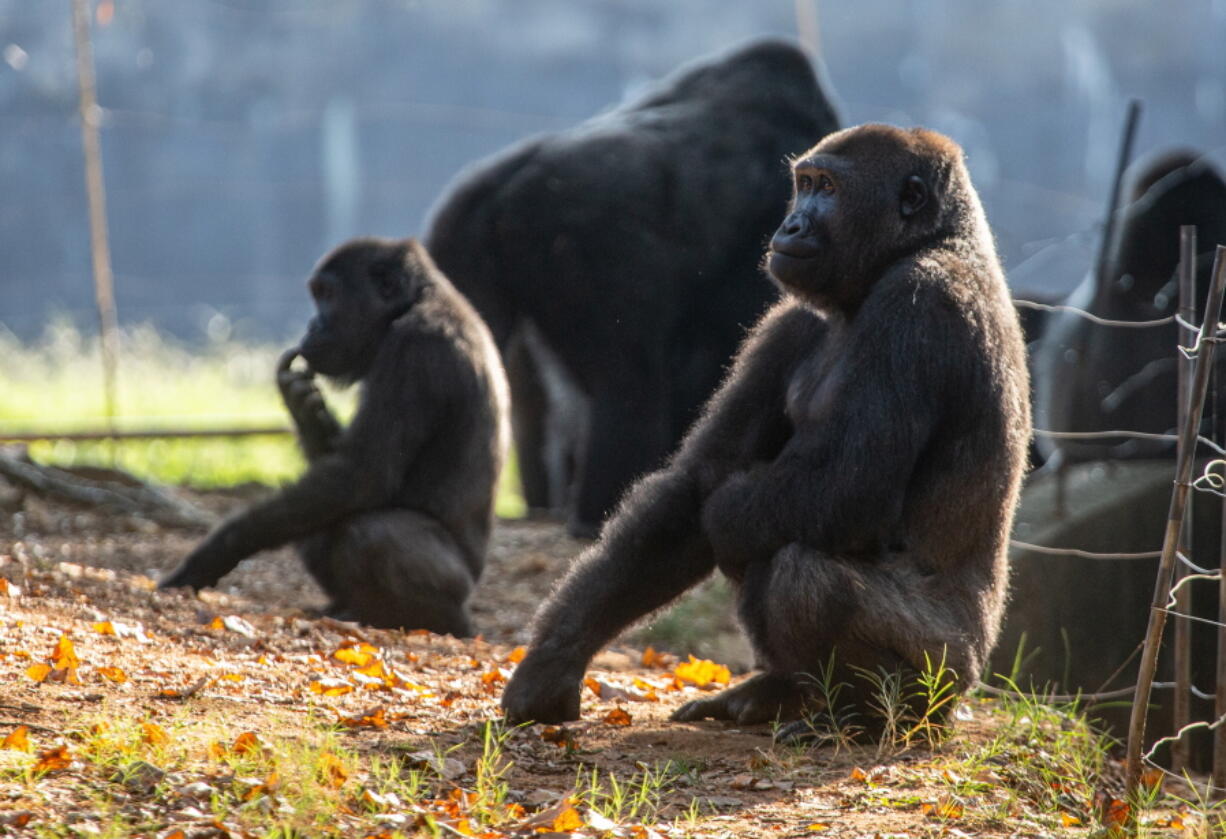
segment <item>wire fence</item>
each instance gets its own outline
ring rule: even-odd
[[[1128,321],[1106,318],[1077,307],[1015,299],[1016,307],[1073,316],[1100,327],[1119,329],[1148,329],[1176,324],[1189,341],[1177,340],[1173,350],[1179,359],[1178,434],[1122,429],[1095,431],[1036,429],[1034,435],[1052,440],[1107,441],[1123,438],[1178,443],[1176,459],[1172,464],[1175,479],[1166,537],[1161,548],[1137,551],[1111,552],[1011,540],[1011,548],[1041,555],[1069,557],[1110,562],[1160,559],[1147,637],[1128,660],[1143,655],[1137,685],[1097,693],[1058,694],[1043,691],[1036,695],[1049,701],[1101,702],[1131,698],[1133,707],[1128,746],[1128,785],[1134,791],[1139,781],[1141,763],[1153,770],[1192,781],[1188,774],[1188,736],[1200,729],[1214,734],[1212,775],[1202,791],[1210,795],[1226,795],[1226,691],[1221,683],[1226,662],[1226,536],[1221,539],[1220,568],[1208,568],[1193,561],[1189,547],[1190,525],[1184,526],[1184,500],[1190,493],[1226,500],[1226,442],[1200,434],[1204,390],[1214,371],[1213,352],[1226,334],[1226,323],[1194,324],[1195,229],[1181,229],[1181,302],[1178,314],[1150,320]],[[1190,676],[1190,630],[1177,631],[1172,650],[1176,680],[1156,683],[1152,680],[1165,618],[1175,619],[1177,630],[1195,623],[1218,630],[1218,669],[1211,691],[1192,684]],[[1174,727],[1142,750],[1150,690],[1170,691],[1174,712]],[[1191,612],[1191,588],[1208,584],[1218,587],[1218,619]],[[1220,311],[1223,248],[1219,248],[1206,313]],[[1191,697],[1215,704],[1209,719],[1190,720]],[[1158,761],[1157,754],[1169,746],[1172,758],[1169,768]],[[1193,461],[1200,460],[1199,474],[1191,478]],[[999,693],[1001,689],[982,687],[987,693]],[[1226,503],[1221,518],[1226,533]],[[1212,375],[1215,397],[1218,376]],[[1201,389],[1197,395],[1191,392],[1194,385]],[[1215,421],[1214,434],[1222,434]],[[1129,666],[1126,660],[1116,673]]]

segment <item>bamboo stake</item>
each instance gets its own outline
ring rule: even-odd
[[[1221,316],[1224,293],[1226,289],[1226,246],[1219,245],[1216,250],[1212,282],[1198,337],[1195,371],[1186,422],[1180,429],[1180,457],[1164,536],[1163,551],[1158,570],[1130,720],[1127,748],[1126,777],[1126,792],[1131,798],[1137,792],[1141,774],[1141,760],[1146,718],[1166,615],[1176,550],[1192,476],[1194,446],[1203,409],[1207,384],[1212,368],[1217,329]]]
[[[1191,624],[1180,619],[1174,626],[1173,653],[1175,689],[1173,699],[1173,729],[1178,732],[1191,722]],[[1195,323],[1196,247],[1196,226],[1185,225],[1180,227],[1180,259],[1178,269],[1179,303],[1178,311],[1182,320],[1189,324]],[[1194,367],[1193,360],[1181,355],[1178,360],[1177,427],[1181,428],[1187,423],[1188,397]],[[1194,495],[1189,495],[1177,550],[1185,556],[1192,557],[1193,541]],[[1172,744],[1172,770],[1179,774],[1187,767],[1189,745],[1185,737],[1181,737]],[[1191,591],[1187,586],[1177,591],[1175,609],[1182,614],[1189,614],[1191,609]],[[1187,327],[1180,325],[1177,330],[1180,345],[1192,338]],[[1183,564],[1177,564],[1174,573],[1176,582],[1186,575]],[[1177,462],[1184,456],[1180,449],[1177,453]]]
[[[117,314],[115,305],[99,132],[99,109],[96,99],[96,83],[90,33],[88,0],[73,0],[73,29],[76,48],[80,114],[89,216],[91,253],[96,305],[100,321],[100,342],[103,373],[104,407],[108,428],[115,431],[118,342]]]

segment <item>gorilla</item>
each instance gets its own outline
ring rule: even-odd
[[[463,170],[432,212],[424,242],[437,263],[485,318],[505,356],[513,392],[513,426],[526,500],[534,508],[567,508],[572,533],[592,536],[628,484],[637,476],[660,465],[715,387],[745,331],[768,307],[774,292],[756,274],[762,247],[787,202],[786,160],[837,127],[837,118],[804,52],[787,42],[763,40],[684,67],[637,99],[565,131],[533,138]],[[568,410],[584,412],[586,420],[556,423],[547,414],[558,402],[548,394],[578,394]],[[561,440],[550,425],[575,429]]]
[[[1098,325],[1066,311],[1046,314],[1044,331],[1033,352],[1036,423],[1047,430],[1084,432],[1122,430],[1162,433],[1173,432],[1176,421],[1177,352],[1178,328],[1175,324],[1137,329]],[[1143,162],[1131,178],[1130,201],[1121,211],[1116,236],[1109,249],[1102,283],[1093,273],[1063,303],[1111,320],[1133,321],[1158,319],[1174,314],[1178,304],[1177,271],[1180,225],[1198,226],[1198,289],[1207,290],[1214,246],[1226,240],[1226,182],[1209,162],[1180,149]],[[1064,440],[1038,436],[1035,442],[1044,460],[1065,464],[1111,458],[1143,458],[1172,455],[1173,443],[1124,439],[1092,440]],[[1226,410],[1226,398],[1219,397],[1218,411]]]
[[[362,238],[344,243],[321,259],[307,285],[317,311],[300,346],[283,354],[276,377],[310,467],[304,475],[274,497],[223,522],[158,587],[211,587],[248,555],[293,541],[305,566],[331,598],[326,614],[379,627],[431,630],[466,637],[473,633],[465,603],[482,569],[493,516],[494,496],[508,438],[508,390],[495,346],[486,326],[416,242]],[[353,421],[343,429],[326,406],[312,379],[316,373],[343,383],[361,382],[361,397]],[[299,355],[309,367],[300,371],[290,366]]]
[[[783,737],[802,737],[818,701],[812,678],[834,661],[833,681],[850,686],[839,698],[868,720],[873,699],[862,671],[916,673],[944,659],[960,690],[974,683],[997,636],[1006,594],[1008,537],[1030,440],[1029,387],[1023,340],[988,225],[956,143],[929,130],[867,125],[832,134],[794,161],[790,210],[772,239],[765,264],[786,297],[763,317],[744,342],[727,377],[667,465],[639,481],[537,616],[533,643],[505,689],[501,704],[512,721],[556,722],[578,718],[581,679],[589,659],[627,624],[670,601],[718,567],[735,584],[739,616],[763,672],[712,698],[693,701],[674,712],[674,720],[796,721],[780,730]]]

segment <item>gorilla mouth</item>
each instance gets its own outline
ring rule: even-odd
[[[795,279],[798,274],[808,274],[812,269],[811,267],[818,257],[818,253],[790,253],[773,249],[768,252],[767,266],[770,274],[780,280]]]

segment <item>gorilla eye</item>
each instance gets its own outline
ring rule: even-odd
[[[808,175],[799,175],[796,180],[797,192],[808,192],[812,190],[814,186],[814,181],[812,177]]]
[[[827,175],[819,175],[818,187],[821,192],[828,194],[833,194],[835,190],[835,186],[832,180]]]

